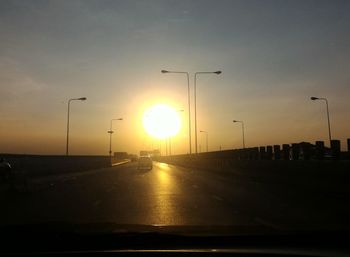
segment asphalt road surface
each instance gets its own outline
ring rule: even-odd
[[[340,226],[349,225],[350,210],[347,196],[336,195],[305,189],[288,188],[284,185],[274,184],[264,184],[247,179],[204,171],[185,168],[154,162],[153,170],[137,170],[137,163],[128,163],[123,165],[77,174],[72,174],[56,177],[38,179],[30,181],[28,192],[12,192],[2,189],[0,197],[1,210],[0,215],[0,224],[19,224],[55,221],[63,221],[79,223],[111,222],[121,224],[176,225],[261,225],[284,229],[289,228]]]

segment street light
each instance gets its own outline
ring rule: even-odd
[[[195,110],[195,150],[196,154],[198,153],[197,136],[197,123],[196,100],[196,84],[197,74],[214,74],[219,75],[223,72],[221,71],[215,71],[213,72],[195,72],[194,77],[194,94]]]
[[[208,153],[208,132],[206,131],[200,130],[201,133],[205,133],[206,135],[206,150]]]
[[[66,156],[70,155],[69,154],[69,129],[70,113],[70,102],[73,101],[77,100],[82,101],[84,101],[88,99],[85,97],[81,97],[79,98],[72,98],[68,100],[68,104],[67,119],[67,127],[66,144]]]
[[[244,128],[244,122],[242,121],[237,120],[233,120],[234,123],[241,123],[242,125],[242,130],[243,144],[243,150],[245,147],[245,143]]]
[[[324,100],[326,103],[327,118],[328,122],[328,130],[329,138],[330,146],[331,144],[331,129],[330,122],[329,113],[328,100],[326,98],[310,97],[310,99],[314,101],[317,100]]]
[[[112,157],[112,135],[114,132],[112,129],[112,122],[118,120],[120,121],[124,119],[122,118],[120,118],[116,119],[111,119],[110,124],[110,130],[106,132],[110,134],[110,138],[109,153],[110,157]]]
[[[189,74],[188,72],[176,71],[161,70],[161,73],[173,73],[186,74],[187,78],[188,96],[188,123],[189,143],[189,150],[190,154],[192,153],[191,140],[191,120],[190,103],[190,89],[189,78]]]

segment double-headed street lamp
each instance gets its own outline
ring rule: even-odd
[[[189,74],[188,72],[176,71],[161,70],[161,73],[175,73],[186,74],[187,78],[188,96],[188,123],[189,143],[189,151],[190,155],[192,153],[191,140],[191,122],[190,105],[190,89],[189,78]]]
[[[195,116],[195,150],[196,154],[198,153],[197,136],[197,123],[196,100],[196,86],[197,74],[215,74],[219,75],[223,72],[221,71],[215,71],[213,72],[195,72],[194,77],[194,98],[195,110],[194,108]]]
[[[243,145],[243,150],[245,147],[245,143],[244,128],[244,122],[242,121],[237,120],[233,120],[234,123],[241,123],[242,125],[242,131]]]
[[[216,74],[218,75],[222,73],[222,71],[215,71],[213,72],[195,72],[194,77],[194,100],[195,104],[194,108],[195,114],[195,152],[198,153],[197,132],[197,123],[196,104],[196,85],[197,75],[200,74]],[[188,105],[189,115],[188,113],[189,121],[189,142],[190,154],[192,153],[191,140],[191,124],[190,105],[190,92],[189,77],[189,73],[187,72],[175,71],[161,70],[162,73],[180,73],[185,74],[187,75],[188,93]]]
[[[311,97],[310,99],[314,101],[317,100],[324,100],[326,103],[327,121],[328,119],[328,126],[329,142],[331,146],[331,139],[332,141],[331,134],[331,129],[330,122],[329,113],[328,100],[325,98]]]
[[[201,133],[205,133],[206,135],[206,152],[208,152],[208,132],[206,131],[200,130]]]
[[[68,104],[67,121],[67,127],[66,144],[66,156],[70,155],[69,154],[69,130],[70,114],[70,102],[73,101],[77,100],[82,101],[88,100],[87,99],[86,97],[82,97],[80,98],[72,98],[68,100]]]
[[[124,119],[123,118],[120,118],[116,119],[111,119],[110,124],[110,130],[106,132],[110,134],[110,139],[109,150],[109,154],[111,158],[112,156],[112,135],[114,132],[112,129],[112,122],[118,120],[120,121]]]

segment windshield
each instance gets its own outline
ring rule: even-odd
[[[258,233],[262,227],[285,232],[300,231],[348,230],[350,213],[349,200],[350,121],[349,117],[350,1],[253,1],[200,0],[182,1],[95,1],[91,0],[23,1],[0,1],[0,104],[1,108],[0,143],[0,191],[1,211],[0,228],[13,225],[50,223],[170,226],[209,228],[209,234],[219,234],[221,227],[235,235],[237,228],[247,228],[250,234]]]

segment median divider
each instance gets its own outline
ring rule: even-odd
[[[14,172],[24,174],[28,177],[37,177],[51,175],[56,175],[69,173],[82,172],[95,169],[106,168],[111,166],[111,162],[110,157],[106,156],[74,156],[44,155],[26,155],[4,154],[0,154],[4,158],[10,163]]]

